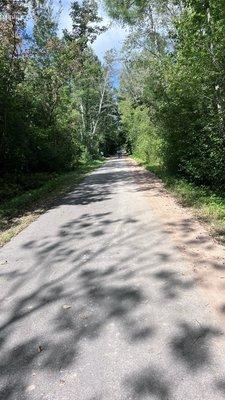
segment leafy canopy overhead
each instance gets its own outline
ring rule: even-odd
[[[110,151],[115,149],[118,132],[118,114],[115,94],[110,82],[110,76],[109,71],[113,63],[113,58],[110,66],[108,60],[103,66],[91,49],[90,45],[104,29],[98,14],[97,2],[93,0],[75,1],[71,3],[72,30],[64,32],[61,38],[58,34],[58,17],[55,13],[51,0],[5,0],[0,2],[0,158],[0,167],[3,172],[55,171],[73,168],[87,157],[94,157],[105,151],[109,151],[107,142],[110,134]],[[28,34],[28,23],[33,26],[32,34]]]
[[[106,8],[112,17],[127,24],[131,27],[129,36],[126,42],[122,53],[123,63],[120,92],[121,103],[120,109],[123,128],[126,133],[128,147],[135,153],[149,162],[158,163],[171,172],[182,175],[201,184],[221,186],[225,184],[225,82],[224,78],[225,48],[225,12],[224,1],[181,0],[173,1],[148,0],[144,1],[133,0],[127,1],[105,0]]]

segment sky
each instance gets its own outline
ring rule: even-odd
[[[92,48],[102,62],[104,59],[104,55],[107,50],[114,49],[119,52],[121,49],[124,41],[128,34],[126,29],[114,22],[110,20],[103,8],[101,0],[99,0],[99,13],[103,20],[102,24],[105,26],[110,26],[108,30],[100,35],[92,45]],[[61,31],[66,28],[69,30],[71,27],[71,19],[69,15],[70,6],[71,0],[62,0],[62,9],[59,22],[59,30]],[[57,7],[58,4],[58,0],[53,0]]]

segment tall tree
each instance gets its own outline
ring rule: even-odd
[[[182,174],[187,177],[198,182],[212,185],[225,183],[224,176],[225,168],[224,147],[225,89],[224,91],[225,18],[224,1],[204,0],[164,1],[156,0],[119,2],[115,0],[105,0],[106,5],[112,16],[131,26],[132,33],[124,50],[124,64],[121,83],[121,93],[123,100],[127,102],[127,107],[121,107],[122,113],[127,113],[128,104],[135,118],[142,118],[147,121],[146,113],[137,113],[140,106],[147,110],[151,128],[149,135],[150,141],[146,141],[146,145],[152,148],[151,143],[151,132],[155,132],[160,140],[159,150],[161,161],[170,171]],[[134,148],[140,134],[137,130],[137,136],[133,144]],[[130,125],[126,130],[128,137],[132,129]]]
[[[19,118],[16,120],[20,108],[18,95],[16,92],[16,87],[23,79],[24,70],[23,49],[23,34],[25,26],[25,22],[28,10],[26,0],[7,0],[5,1],[1,1],[0,8],[0,167],[3,167],[7,162],[9,154],[11,150],[12,140],[10,136],[13,129],[16,129],[16,125],[21,126],[21,131],[23,128],[23,121]]]

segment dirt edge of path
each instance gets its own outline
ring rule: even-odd
[[[143,195],[147,197],[152,208],[159,218],[164,228],[165,233],[169,234],[173,240],[177,249],[184,255],[188,262],[190,267],[190,274],[198,286],[202,289],[212,307],[216,310],[225,324],[225,247],[217,242],[210,235],[209,228],[198,220],[191,208],[185,207],[178,203],[178,200],[166,190],[161,179],[138,164],[134,159],[127,158],[135,174],[138,185],[140,185]]]

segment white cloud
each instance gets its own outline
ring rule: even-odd
[[[100,35],[98,37],[92,45],[93,50],[97,55],[101,61],[103,61],[105,52],[110,49],[114,49],[119,52],[128,33],[127,30],[119,25],[112,22],[104,10],[102,6],[99,7],[99,13],[103,20],[102,23],[103,26],[110,26],[108,30]],[[62,0],[62,4],[61,13],[59,21],[59,31],[61,32],[65,29],[71,30],[72,24],[71,18],[69,16],[71,0]],[[56,7],[54,8],[58,9],[59,2],[55,1]]]
[[[121,50],[124,41],[128,34],[127,30],[120,25],[112,21],[104,10],[103,3],[101,0],[99,0],[99,14],[102,19],[102,26],[109,26],[109,29],[105,32],[98,36],[96,40],[92,45],[93,49],[98,56],[101,61],[104,59],[104,55],[107,50],[114,49],[118,52]]]
[[[118,26],[112,26],[105,32],[100,35],[99,36],[92,45],[92,47],[95,52],[98,56],[101,61],[104,59],[104,55],[107,50],[114,49],[117,51],[120,51],[122,47],[124,41],[127,36],[127,31],[124,29]]]
[[[55,1],[54,2],[56,11],[57,10],[61,9],[60,10],[59,27],[60,34],[64,29],[66,29],[71,30],[72,26],[72,22],[71,18],[69,14],[70,13],[70,9],[71,1],[69,0],[62,0],[60,9],[59,7],[59,3],[57,0]]]

